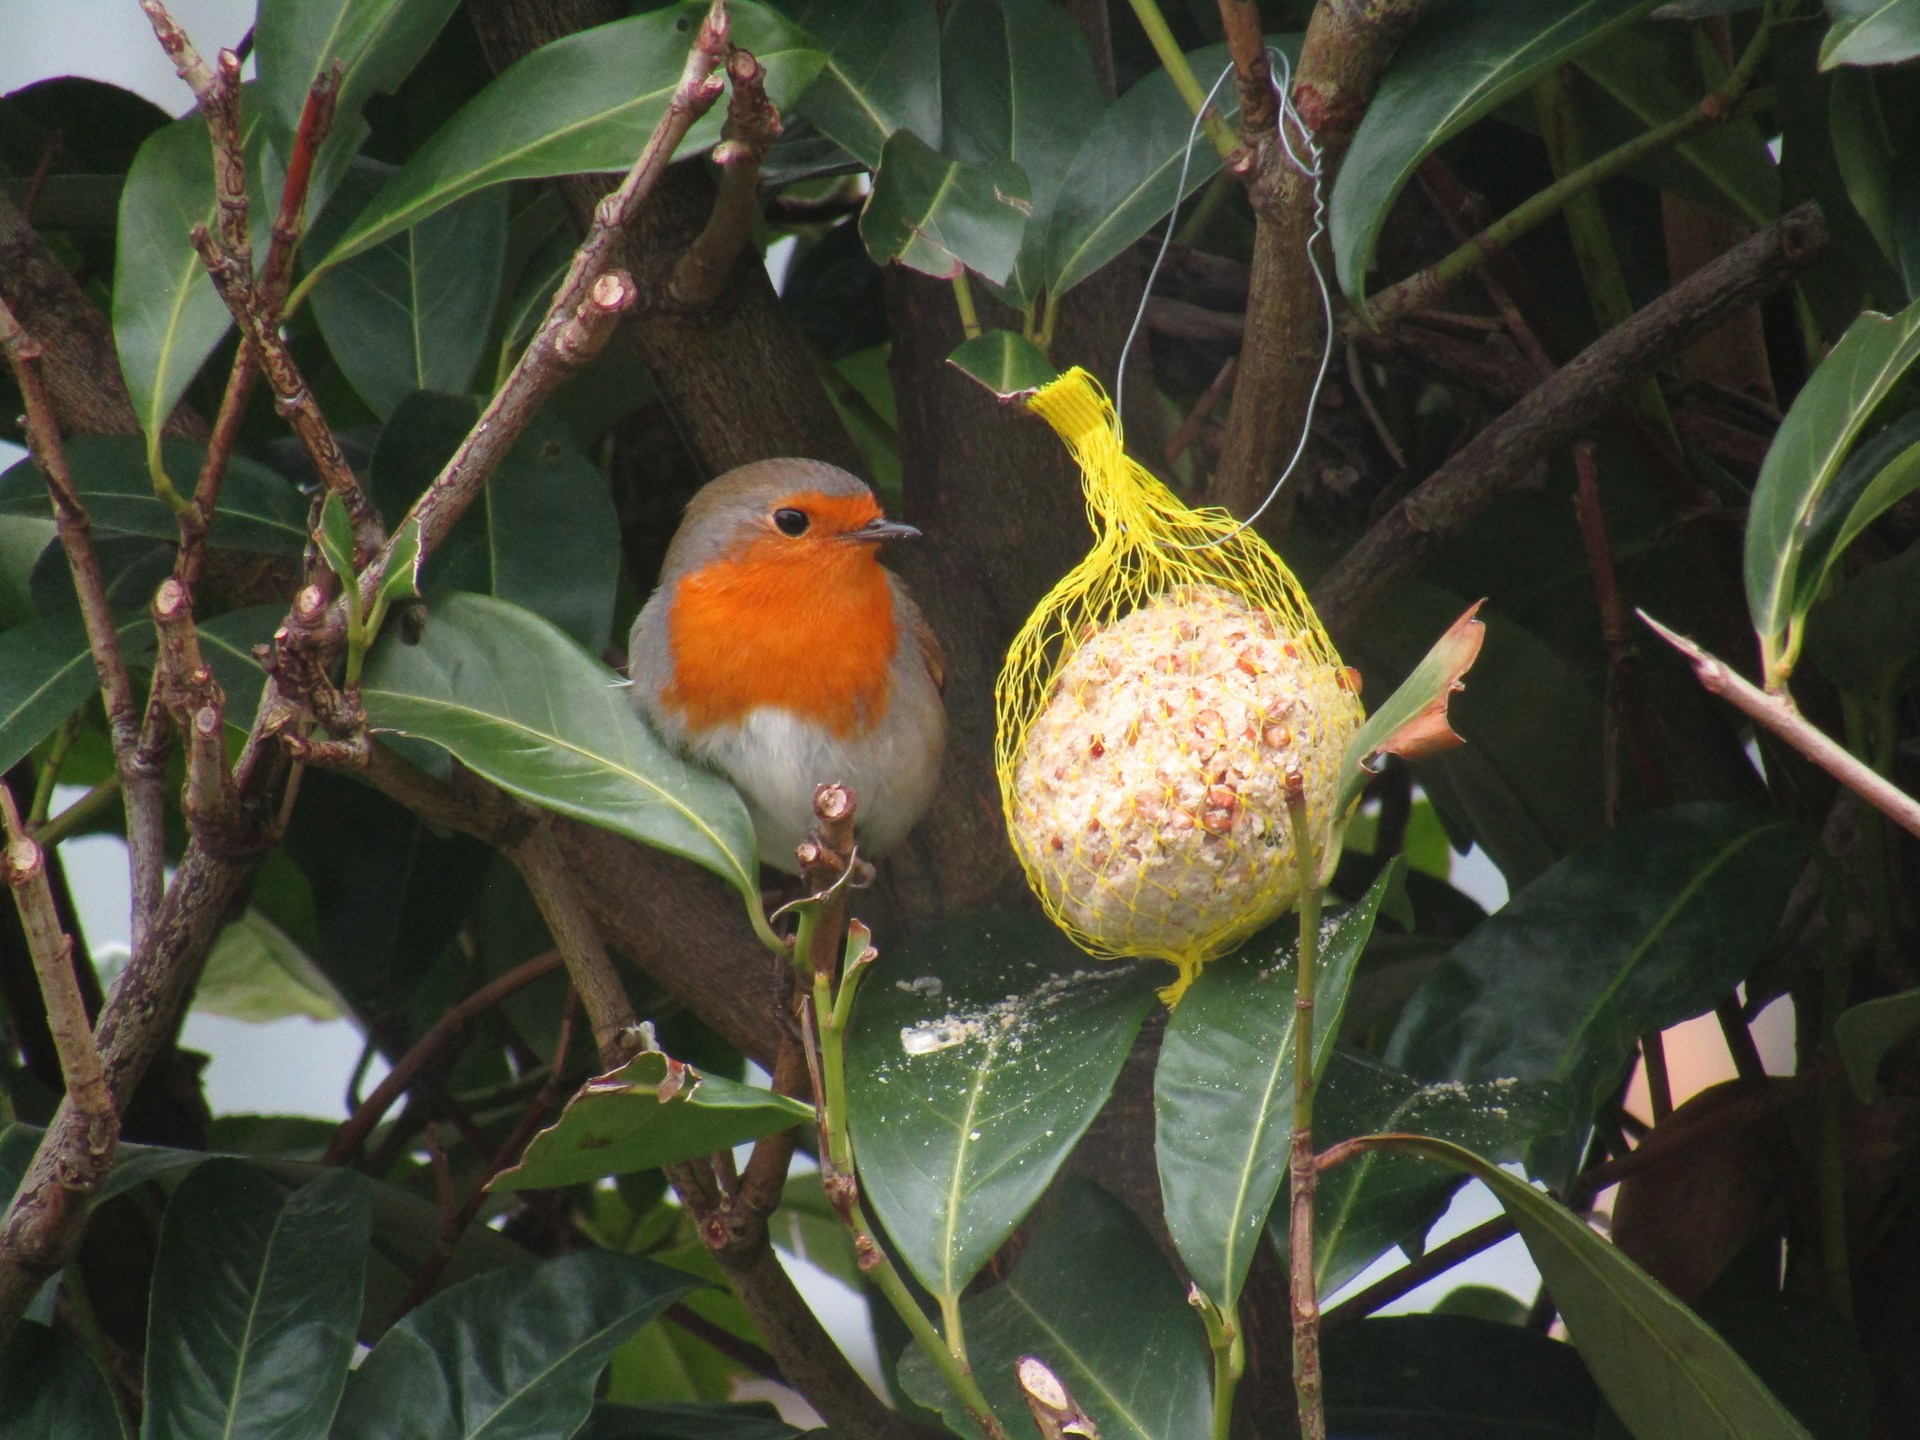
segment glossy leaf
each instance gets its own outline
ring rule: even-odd
[[[1833,22],[1820,50],[1820,69],[1825,70],[1840,66],[1876,66],[1897,64],[1920,55],[1920,0],[1828,0],[1827,7]]]
[[[587,1249],[482,1275],[431,1298],[392,1326],[350,1378],[330,1440],[528,1440],[571,1435],[587,1418],[600,1372],[621,1342],[696,1286],[692,1277],[642,1259]]]
[[[1047,228],[1079,147],[1108,107],[1084,34],[1069,11],[1047,0],[962,0],[948,8],[940,46],[944,152],[972,165],[1008,158],[1020,166],[1031,190],[1029,218],[1014,270],[1003,296],[1017,310],[1035,303],[1046,281]]]
[[[1869,311],[1860,315],[1802,388],[1781,425],[1762,465],[1750,506],[1745,545],[1745,575],[1750,614],[1760,636],[1768,683],[1784,682],[1799,653],[1803,620],[1825,574],[1849,538],[1880,512],[1872,507],[1898,487],[1863,486],[1848,493],[1836,484],[1844,459],[1864,427],[1920,353],[1920,301],[1891,317]],[[1908,477],[1920,483],[1920,468],[1913,468]]]
[[[604,1401],[596,1405],[586,1423],[572,1440],[782,1440],[802,1434],[778,1418],[766,1404],[739,1405],[708,1402],[675,1404],[624,1405]]]
[[[1449,697],[1464,686],[1461,678],[1477,659],[1485,638],[1485,624],[1476,618],[1482,602],[1476,602],[1440,637],[1405,681],[1371,714],[1349,744],[1342,761],[1342,785],[1335,812],[1345,814],[1358,800],[1378,755],[1393,753],[1417,759],[1462,744],[1447,722]]]
[[[97,529],[172,541],[180,535],[175,513],[154,493],[141,440],[126,436],[79,436],[65,443],[74,482]],[[208,539],[217,547],[264,553],[299,555],[305,546],[308,504],[295,484],[258,462],[236,455],[230,459]],[[50,512],[45,480],[31,460],[22,460],[0,474],[0,514],[43,515]],[[167,471],[190,490],[206,454],[203,444],[167,441],[160,449]]]
[[[1320,1151],[1353,1136],[1392,1132],[1424,1135],[1462,1145],[1497,1162],[1518,1161],[1532,1138],[1564,1126],[1565,1098],[1546,1085],[1509,1080],[1422,1083],[1357,1051],[1337,1051],[1316,1097],[1315,1148]],[[1369,1151],[1321,1173],[1316,1194],[1315,1267],[1319,1294],[1330,1294],[1394,1246],[1417,1240],[1460,1182],[1419,1161],[1384,1151]],[[1268,1231],[1283,1256],[1290,1240],[1283,1210],[1275,1210]]]
[[[1605,1397],[1638,1440],[1811,1440],[1806,1431],[1713,1330],[1565,1207],[1493,1163],[1445,1141],[1398,1134],[1381,1140],[1384,1148],[1437,1161],[1477,1177],[1489,1187],[1518,1227],[1574,1342]]]
[[[326,1435],[353,1355],[371,1224],[371,1186],[354,1170],[335,1170],[292,1191],[250,1162],[216,1157],[197,1167],[175,1190],[162,1226],[149,1317],[143,1435],[153,1440],[318,1440]]]
[[[499,289],[507,239],[508,191],[495,187],[468,195],[329,271],[311,294],[313,312],[334,358],[362,400],[376,415],[389,416],[405,397],[416,391],[465,391],[485,350]]]
[[[1331,1331],[1323,1342],[1324,1380],[1329,1434],[1380,1440],[1593,1440],[1596,1422],[1606,1409],[1582,1359],[1571,1346],[1523,1328],[1448,1315],[1431,1314],[1369,1319]],[[1397,1158],[1394,1164],[1422,1164]]]
[[[1469,8],[1433,12],[1398,48],[1357,131],[1330,198],[1329,230],[1339,283],[1356,306],[1364,309],[1366,282],[1377,237],[1400,193],[1421,162],[1438,147],[1551,69],[1569,62],[1651,9],[1655,0],[1574,0],[1545,7],[1532,0],[1483,0]]]
[[[811,1105],[695,1069],[656,1051],[641,1053],[620,1070],[592,1079],[570,1099],[557,1123],[537,1133],[519,1164],[497,1176],[492,1186],[500,1190],[558,1187],[644,1170],[713,1153],[814,1120]]]
[[[115,1401],[110,1380],[79,1342],[61,1331],[25,1318],[18,1323],[0,1356],[0,1414],[6,1417],[8,1440],[127,1440],[126,1422]]]
[[[1709,1010],[1747,976],[1771,940],[1789,890],[1806,859],[1806,837],[1790,823],[1733,805],[1706,803],[1674,807],[1629,820],[1552,868],[1479,926],[1437,967],[1407,1005],[1386,1051],[1386,1061],[1422,1079],[1472,1081],[1512,1078],[1564,1084],[1574,1111],[1569,1131],[1536,1143],[1529,1160],[1534,1172],[1562,1182],[1577,1162],[1589,1119],[1631,1067],[1638,1037]]]
[[[1286,1172],[1293,1123],[1297,938],[1274,948],[1274,939],[1298,928],[1284,920],[1251,945],[1206,967],[1170,1018],[1154,1075],[1155,1151],[1168,1231],[1189,1273],[1214,1304],[1228,1310],[1235,1303]],[[1331,1058],[1348,987],[1395,866],[1387,866],[1361,901],[1321,925],[1314,1022],[1314,1069],[1321,1074]]]
[[[320,552],[345,589],[354,587],[357,576],[355,557],[356,543],[352,524],[343,499],[338,491],[329,491],[321,508],[320,525],[314,533]]]
[[[1845,1010],[1836,1021],[1836,1041],[1854,1091],[1864,1105],[1873,1102],[1879,1065],[1889,1050],[1920,1028],[1920,989],[1914,989],[1864,1002]]]
[[[278,0],[260,0],[255,27],[255,54],[261,99],[285,136],[296,129],[311,82],[337,58],[343,65],[335,109],[337,118],[357,115],[374,92],[392,93],[424,56],[459,0]]]
[[[1193,115],[1164,69],[1157,69],[1132,86],[1092,127],[1068,168],[1069,179],[1053,211],[1046,238],[1045,287],[1058,297],[1124,251],[1220,169],[1221,157],[1203,135],[1194,136]],[[1228,58],[1225,45],[1192,51],[1187,58],[1197,76],[1217,76]],[[1229,83],[1215,104],[1230,125],[1237,117],[1237,93]]]
[[[119,204],[112,313],[115,347],[137,418],[150,444],[156,444],[167,418],[206,358],[225,335],[232,322],[190,240],[193,225],[217,223],[211,152],[205,121],[196,112],[153,133],[141,147],[128,173]],[[250,154],[259,130],[258,110],[243,103],[243,126]]]
[[[1187,1440],[1210,1433],[1209,1360],[1203,1328],[1153,1239],[1123,1205],[1085,1180],[1071,1180],[1047,1209],[1007,1280],[961,1304],[972,1368],[996,1414],[1016,1425],[1026,1412],[1014,1379],[1014,1364],[1021,1355],[1034,1354],[1051,1367],[1098,1426],[1102,1440]],[[953,1395],[917,1348],[901,1362],[901,1382],[912,1399],[938,1410],[959,1435],[976,1431]]]
[[[942,144],[940,16],[933,0],[812,0],[799,19],[825,58],[817,80],[806,88],[797,105],[798,113],[870,170],[879,167],[884,142],[897,131],[908,130],[933,147]]]
[[[250,909],[223,929],[208,956],[203,974],[194,992],[193,1010],[256,1023],[298,1016],[321,1021],[341,1018],[347,1010],[337,991],[303,950],[275,925]]]
[[[967,164],[947,157],[904,129],[887,138],[859,224],[861,237],[876,263],[893,261],[935,277],[951,279],[969,268],[995,284],[1004,283],[1012,271],[1028,221],[1030,189],[1024,171],[1009,159]]]
[[[949,363],[1001,399],[1026,395],[1057,378],[1058,372],[1042,351],[1030,341],[1010,331],[993,329],[963,343],[947,358]]]
[[[683,3],[572,34],[542,47],[511,66],[413,153],[315,267],[322,273],[419,224],[425,217],[484,187],[514,180],[595,171],[625,171],[636,159],[663,114],[678,82],[695,29],[708,7],[703,3]],[[798,30],[754,0],[735,0],[729,7],[732,42],[750,51],[766,67],[765,90],[775,105],[784,109],[818,72],[822,60]],[[695,154],[716,142],[725,107],[723,102],[693,127],[677,154]]]
[[[727,783],[674,757],[633,712],[619,678],[550,623],[506,601],[458,593],[436,604],[417,645],[389,633],[376,648],[363,680],[363,702],[373,726],[440,745],[473,770],[526,800],[694,861],[718,874],[758,907],[756,846],[744,803]]]
[[[202,655],[224,691],[226,724],[244,731],[250,728],[265,682],[265,672],[252,653],[255,646],[268,643],[286,612],[285,604],[259,606],[196,622]]]
[[[849,1116],[864,1196],[912,1272],[937,1296],[956,1297],[1033,1206],[1107,1096],[1152,999],[1155,967],[1093,962],[1040,917],[970,916],[947,923],[886,951],[860,990],[848,1051]]]
[[[99,680],[84,625],[77,615],[64,614],[41,620],[34,620],[0,634],[0,770],[9,769],[99,689]],[[151,647],[152,623],[143,619],[125,626],[121,636],[137,656],[143,634]]]
[[[619,523],[605,479],[556,418],[538,415],[498,468],[480,495],[423,568],[422,583],[429,597],[460,590],[491,594],[546,617],[595,654],[608,644],[620,560]],[[481,402],[471,397],[421,393],[405,399],[380,433],[370,465],[372,495],[393,525],[437,474],[479,417]]]

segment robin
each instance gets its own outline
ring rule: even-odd
[[[796,874],[795,849],[813,826],[812,796],[820,783],[845,782],[858,796],[856,831],[863,855],[878,857],[899,841],[923,815],[935,788],[945,744],[944,652],[903,583],[877,561],[881,543],[918,537],[916,529],[887,519],[868,485],[828,463],[775,458],[742,466],[712,481],[695,495],[665,557],[658,587],[635,620],[629,647],[633,698],[642,715],[671,747],[726,776],[741,793],[753,818],[761,861]]]

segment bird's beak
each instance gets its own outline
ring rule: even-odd
[[[843,532],[840,538],[851,541],[874,543],[920,538],[921,532],[912,526],[882,518],[876,518],[855,529]]]

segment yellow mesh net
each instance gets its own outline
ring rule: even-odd
[[[1080,946],[1099,957],[1150,956],[1173,962],[1180,975],[1161,995],[1173,1005],[1202,967],[1283,913],[1298,897],[1299,879],[1286,798],[1289,775],[1299,776],[1323,881],[1333,867],[1339,761],[1362,720],[1357,673],[1345,669],[1298,582],[1264,540],[1220,509],[1191,509],[1125,453],[1112,404],[1087,373],[1075,368],[1036,393],[1027,403],[1060,434],[1082,469],[1094,546],[1033,610],[1010,649],[997,685],[996,765],[1006,823],[1026,875],[1047,911]]]

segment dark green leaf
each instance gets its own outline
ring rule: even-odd
[[[813,1107],[772,1092],[704,1073],[654,1050],[638,1056],[621,1069],[591,1080],[569,1101],[558,1122],[535,1135],[519,1164],[496,1177],[492,1187],[501,1190],[558,1187],[644,1170],[713,1153],[813,1120]]]
[[[584,1426],[575,1435],[573,1440],[781,1440],[801,1434],[778,1418],[766,1404],[742,1405],[712,1403],[629,1405],[599,1402]]]
[[[154,492],[141,440],[128,436],[83,436],[67,441],[66,451],[75,484],[98,529],[170,541],[178,539],[178,518]],[[299,555],[305,546],[308,503],[293,483],[257,462],[235,455],[228,463],[210,536],[211,543],[222,548]],[[23,460],[0,474],[0,514],[46,515],[50,505],[43,477],[31,461]],[[168,441],[160,449],[167,471],[189,491],[205,457],[205,445]]]
[[[411,155],[302,284],[300,294],[322,273],[419,224],[421,220],[475,190],[502,182],[592,171],[625,171],[636,159],[665,110],[680,77],[696,27],[709,8],[703,3],[683,3],[579,32],[544,46],[510,67]],[[822,60],[798,30],[754,0],[735,0],[729,7],[732,40],[766,65],[766,92],[776,106],[787,107],[818,71]],[[677,153],[695,154],[715,143],[725,107],[722,103],[695,125]]]
[[[1015,268],[1003,297],[1017,310],[1035,303],[1045,283],[1048,225],[1082,141],[1097,125],[1108,106],[1084,35],[1070,11],[1048,0],[963,0],[949,8],[941,38],[943,151],[964,162],[978,165],[1009,158],[1021,167],[1030,188],[1030,213]]]
[[[697,1285],[693,1278],[645,1260],[587,1249],[473,1278],[427,1301],[388,1331],[350,1378],[330,1440],[547,1440],[573,1434],[590,1412],[598,1376],[618,1344]]]
[[[1224,1310],[1235,1305],[1286,1169],[1293,1122],[1297,938],[1274,949],[1273,940],[1295,927],[1284,921],[1238,953],[1209,964],[1170,1016],[1155,1073],[1155,1150],[1168,1230],[1189,1273],[1210,1299]],[[1396,866],[1387,866],[1361,901],[1321,925],[1313,1029],[1316,1074],[1331,1057],[1349,984]]]
[[[0,770],[9,769],[87,700],[100,686],[83,622],[77,615],[61,615],[43,620],[35,620],[0,634]],[[124,626],[121,640],[137,653],[143,635],[151,649],[152,623],[143,619]]]
[[[313,313],[335,359],[359,396],[377,416],[388,416],[407,395],[419,390],[464,392],[484,352],[504,261],[509,197],[505,188],[493,187],[466,196],[329,271],[312,293]]]
[[[1123,1205],[1084,1180],[1072,1180],[1051,1203],[1007,1281],[961,1304],[973,1372],[997,1414],[1016,1426],[1026,1411],[1012,1374],[1018,1357],[1034,1354],[1050,1366],[1097,1425],[1103,1440],[1189,1440],[1209,1433],[1210,1395],[1206,1341],[1200,1322],[1151,1236]],[[958,1434],[973,1434],[974,1427],[926,1358],[914,1349],[902,1361],[899,1377],[911,1398],[941,1413]]]
[[[1499,1162],[1518,1161],[1531,1139],[1565,1126],[1565,1099],[1546,1086],[1503,1079],[1469,1084],[1445,1081],[1425,1085],[1359,1052],[1337,1051],[1317,1095],[1314,1145],[1320,1150],[1357,1135],[1397,1132],[1423,1134],[1462,1145]],[[1443,1208],[1459,1181],[1408,1157],[1373,1150],[1321,1173],[1316,1196],[1315,1263],[1319,1293],[1332,1293],[1392,1247],[1418,1237]],[[1288,1231],[1283,1212],[1276,1211],[1268,1231],[1282,1254],[1288,1250]]]
[[[222,930],[209,955],[193,999],[193,1010],[256,1023],[298,1016],[324,1021],[341,1018],[347,1011],[337,991],[303,950],[268,920],[249,910]]]
[[[225,717],[228,724],[243,731],[249,729],[264,687],[265,673],[252,653],[255,646],[268,643],[286,612],[286,605],[257,606],[196,623],[202,654],[226,696]]]
[[[326,1435],[353,1355],[371,1221],[370,1182],[353,1170],[334,1170],[292,1192],[248,1161],[214,1158],[197,1167],[176,1189],[162,1225],[148,1327],[144,1435],[169,1440],[318,1440]]]
[[[215,225],[217,217],[207,124],[196,113],[156,131],[141,147],[128,173],[119,208],[112,313],[116,352],[141,428],[150,444],[157,444],[165,422],[203,362],[226,333],[232,322],[189,238],[194,224]],[[259,132],[259,109],[243,102],[243,124],[251,159]]]
[[[81,1344],[60,1331],[30,1320],[21,1320],[0,1355],[0,1416],[5,1416],[8,1440],[128,1440],[127,1424],[116,1403],[110,1381]]]
[[[1873,1101],[1878,1069],[1887,1052],[1920,1027],[1920,988],[1857,1004],[1842,1013],[1836,1023],[1836,1039],[1853,1088],[1863,1105]]]
[[[1036,1201],[1106,1098],[1151,1001],[1154,966],[1093,963],[1050,924],[1037,917],[970,917],[950,921],[884,954],[861,991],[848,1044],[849,1113],[864,1195],[914,1274],[937,1295],[956,1297]]]
[[[1203,134],[1194,139],[1193,114],[1163,68],[1137,82],[1101,116],[1081,145],[1068,170],[1070,178],[1058,200],[1046,236],[1045,288],[1059,296],[1125,250],[1220,169],[1221,157]],[[1216,76],[1228,59],[1225,45],[1197,49],[1186,57],[1197,76]],[[1237,94],[1229,85],[1216,105],[1230,124],[1237,115]],[[1181,182],[1183,158],[1187,161],[1184,186]]]
[[[614,593],[620,564],[619,523],[605,479],[556,419],[537,416],[424,569],[423,584],[429,597],[460,590],[491,594],[544,616],[596,654],[610,639]],[[480,415],[480,403],[473,398],[422,393],[406,399],[382,431],[371,464],[373,494],[393,524],[439,471]]]
[[[1920,589],[1920,546],[1910,546],[1901,553],[1852,577],[1836,594],[1822,600],[1810,613],[1807,630],[1807,653],[1823,674],[1838,687],[1861,696],[1893,699],[1912,683],[1916,660],[1920,658],[1920,609],[1909,602]]]
[[[1551,69],[1574,59],[1652,8],[1654,0],[1576,0],[1545,7],[1532,0],[1483,0],[1473,6],[1435,10],[1397,50],[1355,135],[1331,196],[1329,229],[1339,282],[1356,307],[1364,308],[1366,284],[1376,239],[1403,187],[1428,154]]]
[[[1855,439],[1920,352],[1920,305],[1919,301],[1893,318],[1870,311],[1861,314],[1797,395],[1766,454],[1750,505],[1745,548],[1746,589],[1754,627],[1760,633],[1768,683],[1782,682],[1799,654],[1802,622],[1824,575],[1850,537],[1873,518],[1868,492],[1848,498],[1837,534],[1817,550],[1810,543],[1815,521]]]
[[[745,806],[729,784],[674,757],[632,710],[618,677],[552,625],[518,606],[486,597],[460,594],[439,601],[415,645],[390,634],[375,650],[363,682],[363,702],[373,726],[439,745],[481,775],[532,802],[696,861],[734,885],[758,915],[757,852]]]
[[[997,285],[1005,282],[1012,271],[1028,221],[1030,189],[1024,171],[1010,159],[968,164],[946,157],[904,129],[887,138],[859,224],[862,238],[875,262],[894,261],[935,277],[951,279],[970,268]]]
[[[392,92],[424,56],[459,0],[260,0],[255,27],[255,54],[261,97],[285,137],[296,130],[311,82],[338,58],[343,69],[336,102],[336,122],[358,114],[371,94]]]
[[[1589,1119],[1630,1067],[1638,1037],[1709,1010],[1749,973],[1769,943],[1807,850],[1805,836],[1790,823],[1738,806],[1709,803],[1675,807],[1631,819],[1549,870],[1478,927],[1435,971],[1408,1003],[1387,1050],[1387,1061],[1422,1079],[1474,1081],[1514,1078],[1564,1084],[1575,1111],[1573,1128],[1557,1139],[1537,1142],[1529,1160],[1535,1172],[1563,1181],[1576,1161]]]
[[[1828,0],[1827,8],[1834,21],[1820,51],[1820,68],[1824,70],[1839,66],[1874,66],[1898,64],[1920,54],[1920,0]]]
[[[1575,1348],[1524,1329],[1454,1316],[1417,1315],[1371,1319],[1333,1331],[1324,1342],[1324,1382],[1330,1434],[1380,1440],[1590,1440],[1604,1404]]]
[[[1718,1334],[1558,1202],[1492,1163],[1445,1141],[1400,1135],[1381,1141],[1386,1148],[1435,1160],[1480,1178],[1493,1192],[1520,1231],[1584,1361],[1612,1407],[1639,1440],[1812,1440]]]
[[[1002,399],[1028,394],[1058,377],[1058,372],[1042,351],[1030,341],[1010,331],[993,329],[965,342],[948,357],[949,363]]]
[[[798,113],[869,169],[878,168],[885,140],[898,131],[909,130],[934,147],[942,142],[940,17],[933,0],[813,0],[799,18],[826,59],[823,69],[798,102]]]

